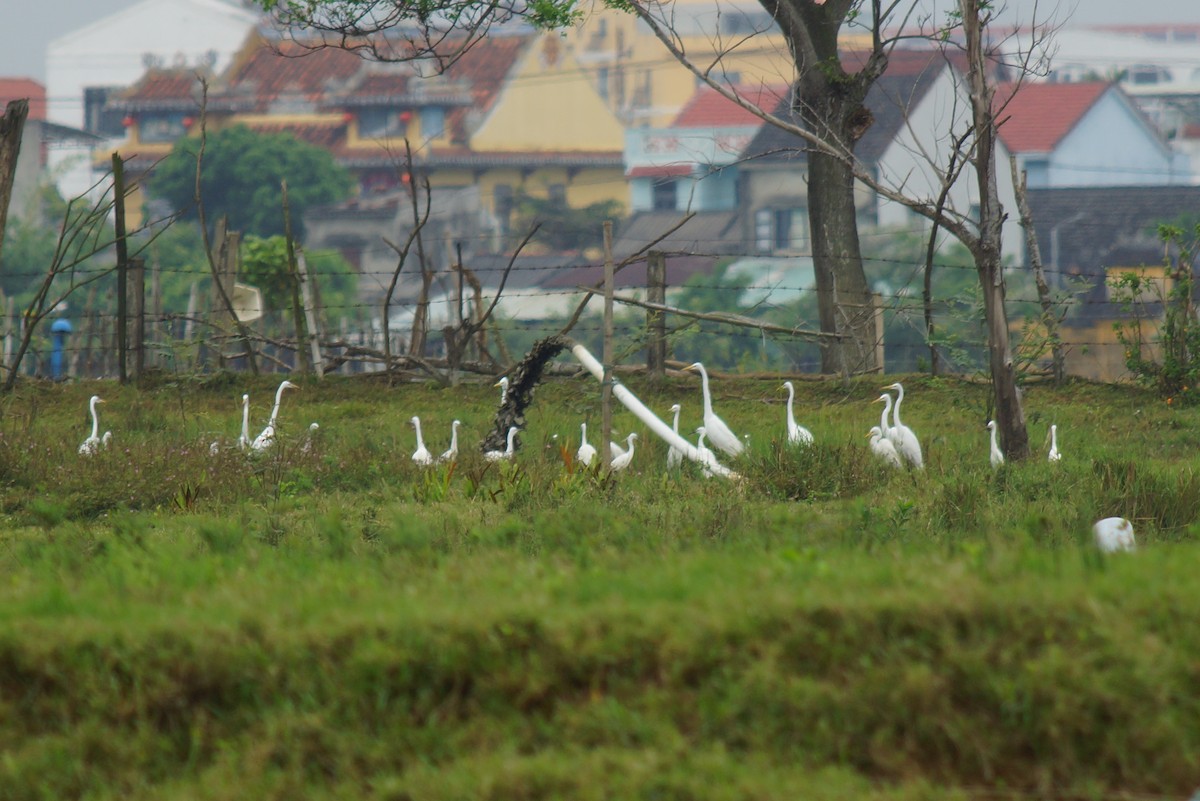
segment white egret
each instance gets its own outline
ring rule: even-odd
[[[1122,551],[1134,551],[1136,547],[1133,526],[1129,520],[1119,517],[1109,517],[1097,521],[1092,527],[1095,544],[1102,552],[1111,553]]]
[[[610,440],[609,447],[610,445],[610,459],[613,459],[624,454],[626,449],[618,443]]]
[[[251,443],[249,435],[249,394],[243,394],[242,399],[242,424],[241,433],[238,439],[238,447],[243,451],[250,447]]]
[[[675,469],[679,467],[683,461],[684,455],[682,451],[673,445],[670,445],[667,456],[667,463],[668,469]],[[679,423],[681,408],[680,404],[675,404],[670,407],[670,410],[673,414],[673,432],[679,434]]]
[[[786,422],[787,428],[787,440],[790,445],[811,445],[814,439],[812,433],[806,428],[797,424],[793,414],[794,394],[794,388],[791,381],[785,381],[782,386],[786,389],[788,393]]]
[[[279,386],[276,393],[274,405],[267,425],[251,444],[251,448],[256,451],[262,451],[272,446],[275,439],[275,428],[283,394],[286,389],[299,389],[299,387],[288,380],[283,380]]]
[[[997,437],[997,427],[994,420],[989,420],[986,427],[990,432],[990,462],[993,467],[999,467],[1005,463],[1005,458],[998,444]]]
[[[500,405],[503,406],[505,404],[507,396],[509,384],[509,380],[507,376],[503,376],[492,386],[499,387],[501,390]]]
[[[700,454],[700,461],[702,472],[705,477],[711,477],[715,474],[710,470],[709,464],[717,461],[714,453],[704,445],[704,440],[707,435],[707,431],[705,426],[701,426],[694,430],[698,437],[697,449]]]
[[[581,423],[581,443],[576,453],[576,460],[584,465],[590,465],[591,461],[596,455],[596,448],[588,443],[586,437],[587,428],[586,423]]]
[[[423,442],[419,417],[413,415],[409,422],[415,428],[417,443],[417,448],[413,453],[411,458],[414,463],[420,466],[427,466],[433,464],[433,459],[432,455]]]
[[[896,468],[903,468],[903,463],[895,447],[889,439],[885,438],[879,426],[873,426],[867,435],[870,439],[870,448],[875,455]]]
[[[738,456],[744,449],[744,443],[731,431],[729,427],[713,410],[707,372],[700,361],[687,366],[686,370],[699,372],[702,380],[703,406],[703,419],[708,438],[715,446],[731,456]]]
[[[90,435],[83,441],[77,452],[82,455],[92,455],[96,453],[101,446],[101,440],[99,434],[99,424],[98,419],[97,404],[105,402],[99,395],[92,395],[89,401],[89,408],[92,421],[92,430]],[[111,432],[106,432],[106,435],[111,436]]]
[[[902,423],[900,416],[900,409],[904,396],[904,390],[901,383],[897,382],[883,388],[896,390],[898,392],[893,411],[893,421],[894,436],[888,436],[892,440],[901,456],[913,466],[917,468],[923,468],[923,458],[920,443],[914,432]]]
[[[514,426],[509,428],[507,435],[507,443],[505,451],[494,450],[485,452],[484,456],[487,461],[493,462],[503,460],[512,460],[514,453],[514,442],[515,436],[519,429]]]
[[[449,448],[440,455],[439,462],[449,462],[457,460],[458,450],[458,429],[462,423],[457,419],[452,422],[452,434]]]
[[[891,396],[887,393],[883,393],[873,402],[880,402],[884,403],[884,408],[881,414],[880,427],[881,435],[893,444],[893,450],[895,445],[892,429],[888,421],[888,417],[890,413],[893,401]]]
[[[610,463],[610,469],[615,472],[625,469],[631,464],[634,455],[635,449],[634,443],[637,438],[637,433],[630,433],[626,440],[626,447],[621,454],[613,457]]]
[[[1057,428],[1056,424],[1051,424],[1050,431],[1051,446],[1048,455],[1048,461],[1053,462],[1057,462],[1061,460],[1061,454],[1059,450],[1058,451],[1056,432]]]
[[[310,425],[304,441],[300,449],[301,453],[307,454],[313,451],[320,426],[317,422],[312,422]]]

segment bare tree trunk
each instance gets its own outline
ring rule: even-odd
[[[1059,328],[1063,315],[1054,308],[1054,303],[1046,277],[1026,192],[1026,174],[1018,169],[1015,155],[1010,155],[1010,163],[1019,215],[1019,221],[1025,233],[1030,262],[1033,269],[1039,301],[1042,311],[1042,319],[1051,348],[1053,374],[1056,385],[1061,385],[1065,378],[1065,358]]]
[[[0,120],[0,253],[2,253],[7,216],[21,144],[24,124],[28,114],[28,99],[9,101]]]
[[[997,134],[992,109],[993,88],[987,83],[986,56],[983,48],[980,0],[959,0],[969,64],[968,78],[972,107],[975,150],[974,164],[978,179],[980,202],[979,236],[972,249],[983,294],[988,335],[989,360],[995,400],[996,416],[1005,457],[1013,461],[1029,456],[1028,436],[1009,339],[1009,330],[1005,304],[1005,287],[1001,254],[1001,233],[1005,215],[999,200],[995,148]]]

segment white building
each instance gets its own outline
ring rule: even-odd
[[[131,85],[141,77],[149,64],[208,67],[216,73],[223,69],[261,18],[225,0],[142,0],[124,10],[53,39],[47,47],[47,94],[53,99],[48,108],[49,121],[98,133],[114,140],[124,139],[119,120],[106,119],[102,112],[109,91]],[[88,149],[70,145],[49,153],[49,167],[55,172],[61,192],[69,198],[86,192],[94,181]]]

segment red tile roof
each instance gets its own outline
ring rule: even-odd
[[[150,108],[198,108],[201,91],[197,70],[193,69],[151,69],[140,78],[137,83],[110,101],[114,108],[133,111]]]
[[[1010,83],[997,86],[994,100],[1000,137],[1008,149],[1014,153],[1051,152],[1111,85],[1105,81],[1072,83]]]
[[[20,99],[29,99],[29,109],[27,119],[42,120],[46,119],[46,92],[45,87],[36,81],[28,78],[0,78],[0,115],[9,101]]]
[[[757,126],[763,122],[760,118],[710,87],[704,86],[697,90],[669,127],[676,128],[694,128],[748,126]],[[762,85],[735,86],[735,92],[747,101],[768,113],[773,112],[780,100],[788,95],[789,89],[787,85],[766,86]]]
[[[244,112],[265,113],[280,96],[296,97],[319,106],[331,85],[349,80],[365,64],[356,54],[339,48],[311,48],[290,40],[276,41],[252,38],[233,65],[227,70],[220,84],[211,91],[214,107],[229,108]]]

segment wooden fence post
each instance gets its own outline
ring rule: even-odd
[[[885,330],[884,307],[882,295],[873,293],[873,311],[876,347],[875,345],[876,364],[881,375],[885,373]]]
[[[652,380],[659,381],[665,379],[666,342],[665,314],[661,310],[647,309],[647,372]],[[659,251],[649,251],[647,258],[647,302],[663,305],[666,301],[666,265],[665,254]]]
[[[303,303],[303,310],[309,347],[313,369],[317,378],[323,378],[323,358],[321,350],[320,335],[316,310],[315,295],[313,291],[313,283],[310,279],[305,256],[303,249],[296,249],[296,267]]]
[[[132,294],[132,309],[133,327],[130,345],[134,354],[134,365],[133,374],[136,381],[141,381],[145,371],[145,352],[144,348],[145,334],[145,268],[144,259],[136,258],[129,261],[129,281]]]

